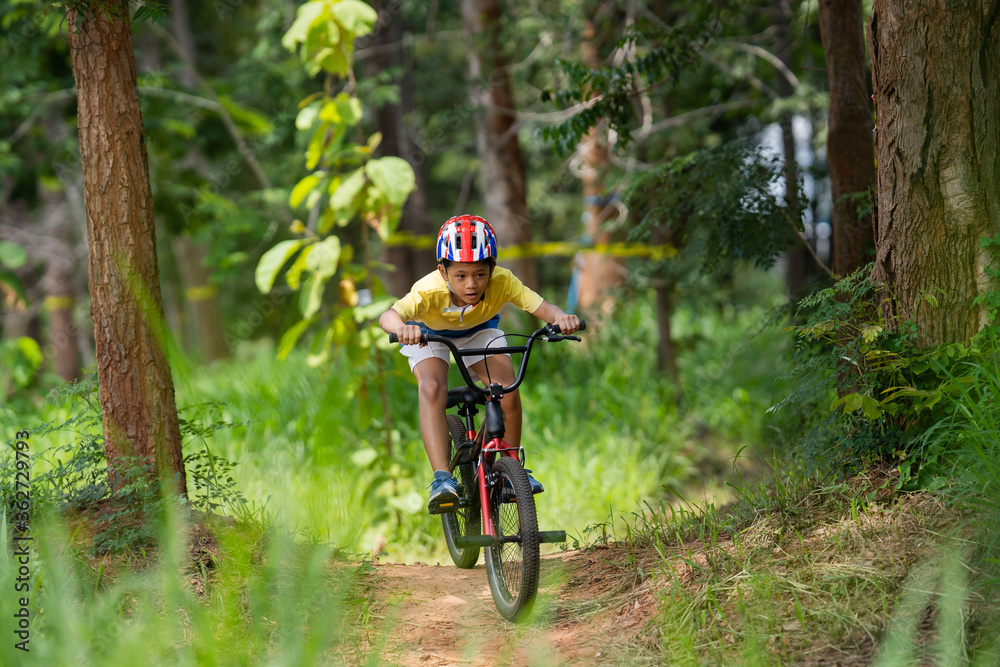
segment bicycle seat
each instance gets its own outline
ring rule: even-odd
[[[449,389],[447,399],[447,408],[450,408],[469,403],[478,404],[486,404],[486,397],[478,393],[467,387],[459,387],[457,388]]]

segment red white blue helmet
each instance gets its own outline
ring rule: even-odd
[[[481,217],[467,214],[454,217],[445,222],[439,232],[437,242],[437,259],[458,262],[477,262],[490,259],[496,260],[497,254],[497,243],[494,231],[489,223]]]

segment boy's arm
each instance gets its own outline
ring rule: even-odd
[[[580,326],[580,321],[577,316],[565,313],[562,309],[555,305],[543,300],[541,304],[532,314],[548,323],[553,323],[558,325],[563,334],[571,334],[579,330]]]
[[[417,344],[421,347],[425,346],[420,341],[421,331],[418,325],[407,325],[395,309],[390,308],[379,317],[379,325],[386,334],[397,334],[400,344],[410,345]]]

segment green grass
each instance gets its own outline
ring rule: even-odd
[[[168,505],[158,531],[158,548],[145,569],[124,566],[114,577],[105,577],[104,564],[95,567],[66,531],[61,516],[39,512],[31,528],[34,541],[30,559],[30,590],[22,594],[30,600],[29,652],[19,651],[11,640],[0,643],[0,664],[25,666],[114,665],[307,665],[331,662],[338,656],[356,654],[365,625],[369,583],[361,566],[336,559],[333,545],[299,540],[259,522],[245,522],[237,526],[213,521],[212,530],[220,542],[199,553],[191,550],[185,536],[189,524],[184,510]],[[19,564],[11,554],[6,521],[0,527],[0,583],[5,591],[13,591]],[[20,608],[14,594],[0,595],[0,613],[9,620]]]

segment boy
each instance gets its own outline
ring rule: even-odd
[[[441,343],[420,344],[421,331],[454,338],[459,349],[505,346],[504,333],[498,328],[500,308],[509,302],[547,322],[558,324],[564,334],[571,334],[579,329],[579,319],[547,301],[524,285],[508,270],[496,267],[497,245],[493,228],[479,216],[461,215],[450,219],[441,227],[437,242],[438,269],[415,283],[410,292],[379,317],[379,325],[387,333],[396,333],[418,383],[420,432],[435,477],[430,487],[429,512],[439,514],[441,502],[457,499],[457,482],[449,473],[448,430],[446,417],[447,379],[450,357],[449,349]],[[498,354],[462,359],[476,377],[509,386],[516,379],[510,355]],[[519,393],[515,391],[504,396],[501,402],[506,430],[505,440],[516,448],[520,443],[522,416]],[[534,494],[543,491],[542,485],[529,476]],[[457,507],[456,503],[447,502],[452,509]]]

